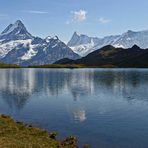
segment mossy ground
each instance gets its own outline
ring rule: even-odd
[[[63,140],[62,141],[56,140],[56,135],[55,133],[51,133],[51,134],[44,130],[30,126],[28,126],[20,122],[16,122],[11,118],[7,116],[3,115],[0,115],[0,148],[77,148],[77,142],[76,138],[71,136],[71,137],[66,138]]]

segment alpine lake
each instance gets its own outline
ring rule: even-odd
[[[29,69],[21,69],[0,69],[0,113],[9,115],[16,120],[20,121],[40,127],[49,131],[57,131],[59,134],[58,139],[66,136],[73,135],[77,137],[79,146],[84,144],[88,144],[93,148],[132,148],[148,148],[148,69],[98,69],[86,69],[88,68],[80,69]]]

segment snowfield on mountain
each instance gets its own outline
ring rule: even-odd
[[[35,65],[50,64],[55,62],[58,60],[65,58],[76,59],[80,58],[80,56],[74,52],[63,42],[56,36],[54,37],[48,37],[44,39],[37,37],[32,36],[27,30],[23,23],[19,20],[14,23],[15,24],[10,24],[0,35],[0,62],[3,62],[12,64],[16,64],[26,66],[31,65]]]
[[[86,36],[88,35],[78,34],[76,31],[73,35],[71,39],[68,43],[67,45],[76,53],[83,57],[94,51],[99,49],[107,45],[111,45],[117,48],[130,48],[134,45],[136,45],[143,49],[148,48],[148,30],[142,31],[137,32],[129,30],[121,35],[117,35],[107,36],[103,38],[91,37]]]

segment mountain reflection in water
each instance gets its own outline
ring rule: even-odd
[[[147,138],[148,133],[147,118],[146,118],[148,110],[148,70],[142,69],[65,69],[0,69],[0,112],[11,115],[16,119],[37,124],[46,129],[60,132],[62,136],[74,134],[77,135],[81,143],[89,143],[96,148],[99,146],[104,147],[138,147],[142,145],[144,147],[148,145]],[[90,137],[94,137],[92,141],[89,140]],[[139,140],[139,144],[135,142]]]

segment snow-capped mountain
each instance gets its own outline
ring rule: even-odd
[[[80,35],[75,32],[72,37],[70,41],[69,41],[67,45],[76,53],[80,55],[81,56],[85,56],[90,53],[98,49],[107,45],[111,45],[115,47],[130,48],[135,44],[142,48],[148,48],[148,30],[144,31],[135,32],[130,30],[121,35],[107,36],[103,38],[91,37],[89,37],[85,35]]]
[[[27,30],[24,25],[19,19],[18,22],[17,20],[14,24],[10,24],[0,35],[0,40],[6,40],[4,41],[15,40],[19,40],[32,39],[33,37]]]
[[[75,59],[80,58],[78,57],[80,56],[75,53],[64,43],[56,36],[57,37],[48,37],[44,39],[37,37],[32,36],[27,30],[23,23],[19,20],[14,23],[15,24],[10,24],[0,35],[0,61],[3,62],[14,64],[24,65],[43,64],[48,64],[53,63],[58,60],[61,59],[66,58]]]

